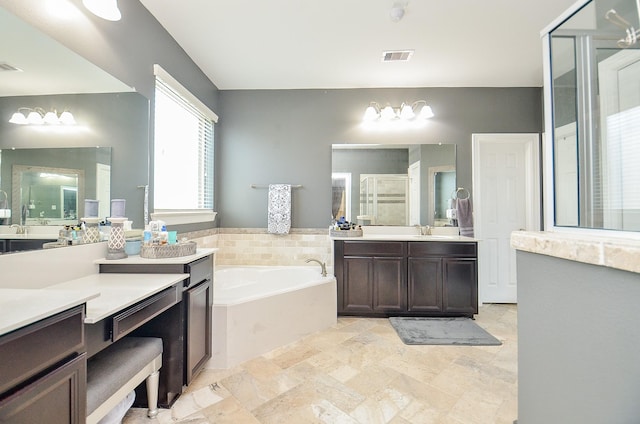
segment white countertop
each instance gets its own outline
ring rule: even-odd
[[[79,290],[63,290],[53,291],[46,289],[0,289],[0,336],[5,334],[91,300],[99,296],[99,291],[88,288]]]
[[[95,274],[47,287],[44,291],[52,292],[59,291],[91,290],[99,293],[99,296],[87,302],[85,324],[94,324],[109,316],[173,285],[189,277],[189,274]]]
[[[162,264],[186,264],[207,256],[212,254],[219,250],[218,248],[198,248],[195,254],[191,255],[169,258],[152,259],[140,257],[139,255],[130,255],[129,257],[122,259],[111,260],[104,258],[98,259],[93,262],[96,264],[151,264],[155,263]]]
[[[359,237],[330,237],[334,240],[357,241],[408,241],[431,242],[477,242],[478,239],[463,236],[445,235],[424,235],[402,234],[372,234]]]
[[[42,234],[38,233],[34,234],[14,234],[0,233],[0,239],[23,240],[58,240],[58,234]]]

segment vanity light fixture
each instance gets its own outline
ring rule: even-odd
[[[117,0],[83,0],[83,5],[91,12],[95,15],[103,19],[111,21],[119,21],[122,16],[117,4]]]
[[[69,125],[77,125],[72,113],[66,110],[58,117],[57,113],[54,111],[45,112],[43,109],[38,107],[34,108],[23,108],[18,109],[12,116],[9,121],[11,123],[21,125]]]
[[[424,99],[411,103],[404,103],[399,107],[394,107],[388,104],[384,107],[382,107],[376,102],[370,102],[369,106],[366,108],[363,120],[368,122],[379,121],[386,121],[401,120],[405,121],[420,120],[425,120],[433,117],[434,114],[431,108]]]

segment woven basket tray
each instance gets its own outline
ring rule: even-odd
[[[192,241],[191,241],[181,243],[155,246],[141,246],[140,257],[151,259],[169,258],[192,255],[196,253],[197,247],[197,243]]]
[[[333,237],[362,237],[364,232],[360,229],[350,230],[336,230],[332,228],[330,230],[330,236]]]

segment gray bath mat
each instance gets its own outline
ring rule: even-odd
[[[481,345],[485,346],[502,345],[500,341],[476,324],[472,319],[459,317],[449,318],[398,317],[390,317],[389,320],[399,336],[406,345]]]

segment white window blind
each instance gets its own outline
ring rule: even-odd
[[[208,110],[204,111],[179,92],[185,90],[181,85],[176,89],[174,81],[167,81],[167,77],[156,75],[154,145],[154,210],[213,210],[213,142],[215,114]]]

